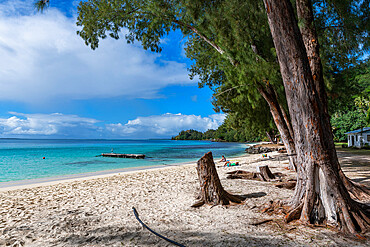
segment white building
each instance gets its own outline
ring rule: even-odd
[[[352,131],[346,133],[344,133],[348,135],[348,147],[354,146],[359,148],[364,146],[367,142],[368,145],[370,145],[370,127],[366,127],[364,128]]]

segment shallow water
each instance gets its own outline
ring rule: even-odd
[[[0,182],[40,178],[99,171],[126,168],[164,165],[191,161],[195,161],[208,151],[212,151],[214,157],[218,159],[223,155],[230,157],[239,155],[243,153],[245,148],[245,144],[235,143],[224,143],[205,141],[184,141],[162,140],[42,140],[20,139],[0,139]],[[145,159],[128,159],[104,157],[98,156],[102,153],[110,153],[112,149],[117,153],[138,153],[147,155]]]

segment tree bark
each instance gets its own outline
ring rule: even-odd
[[[275,91],[271,84],[268,84],[264,87],[261,85],[257,88],[268,104],[276,126],[277,126],[282,141],[287,150],[287,154],[289,155],[289,168],[292,170],[296,170],[296,159],[294,155],[295,153],[295,146],[293,138],[291,134],[293,132],[289,130],[290,122],[287,122],[288,118],[284,116],[283,112],[286,114],[283,110],[277,99],[277,96]]]
[[[241,203],[243,200],[243,198],[239,196],[231,194],[224,190],[219,179],[215,166],[213,159],[212,152],[207,152],[197,163],[197,171],[200,184],[200,201],[196,202],[192,207],[197,207],[201,206],[205,204],[218,205],[228,205],[232,202],[237,203]]]
[[[261,87],[258,88],[259,91],[265,99],[270,107],[270,111],[272,115],[279,132],[282,140],[287,150],[287,154],[289,155],[289,169],[296,171],[296,159],[293,155],[295,154],[295,149],[293,140],[294,134],[288,117],[283,107],[279,103],[275,91],[270,84],[267,87],[267,91],[265,90]],[[225,55],[225,51],[219,46],[208,38],[199,32],[196,28],[182,22],[178,20],[173,20],[174,22],[191,30],[206,42],[213,47],[216,51],[222,55]],[[226,57],[230,62],[233,66],[238,66],[239,62],[234,60],[233,58],[226,54]],[[258,55],[258,51],[256,45],[252,44],[251,46],[253,51]],[[266,91],[270,92],[268,96]]]
[[[294,142],[297,154],[297,174],[298,178],[294,197],[292,201],[292,210],[286,217],[287,221],[299,218],[304,223],[326,223],[336,226],[346,232],[356,233],[358,231],[365,232],[370,225],[369,212],[362,205],[352,200],[340,176],[337,157],[334,149],[329,148],[334,145],[332,138],[327,139],[331,134],[331,130],[328,126],[325,119],[326,109],[326,103],[321,101],[315,85],[303,40],[296,21],[293,8],[289,0],[264,0],[269,24],[278,58],[285,89],[294,135]]]
[[[262,165],[257,167],[257,174],[258,172],[262,181],[268,181],[272,179],[275,179],[275,177],[272,173],[267,165]]]
[[[267,131],[266,130],[266,134],[272,144],[276,144],[276,141],[272,138],[271,134]]]
[[[298,19],[302,22],[299,27],[307,54],[307,56],[310,66],[313,82],[318,93],[318,97],[322,105],[322,115],[321,117],[327,129],[332,129],[327,106],[327,96],[325,90],[325,86],[322,65],[320,55],[318,38],[314,22],[314,18],[311,0],[296,0]],[[353,197],[359,200],[370,200],[370,193],[369,189],[356,183],[354,183],[344,174],[338,161],[332,134],[331,132],[324,132],[327,146],[327,150],[332,150],[328,153],[332,155],[331,160],[336,163],[340,172],[340,176],[344,184]]]

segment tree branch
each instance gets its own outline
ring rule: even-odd
[[[174,19],[176,20],[171,20],[175,23],[181,26],[188,28],[200,37],[206,42],[214,48],[222,55],[226,54],[225,55],[232,65],[236,67],[237,63],[232,57],[225,53],[225,52],[222,48],[217,45],[207,37],[199,32],[199,30],[192,26],[183,22],[179,20]]]

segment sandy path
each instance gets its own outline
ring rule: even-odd
[[[273,172],[285,172],[286,161],[270,161],[255,163],[253,161],[260,159],[261,155],[251,155],[232,160],[241,161],[242,167],[218,168],[218,172],[225,189],[233,193],[248,196],[242,205],[212,207],[206,206],[196,209],[189,207],[194,203],[198,185],[195,164],[111,176],[26,189],[0,192],[0,245],[19,246],[172,246],[141,227],[135,218],[132,211],[134,205],[138,211],[141,219],[156,231],[187,246],[368,246],[369,242],[358,242],[340,237],[337,233],[324,228],[310,228],[292,224],[288,225],[281,224],[281,217],[262,214],[257,207],[271,200],[289,198],[294,191],[283,189],[279,189],[266,182],[226,179],[226,172],[236,169],[255,171],[257,164],[268,164]],[[255,227],[249,224],[274,217],[277,221]]]
[[[353,181],[362,183],[369,187],[370,187],[370,155],[362,154],[358,154],[347,152],[341,151],[337,151],[338,157],[342,168],[346,175],[352,178],[354,180]]]

